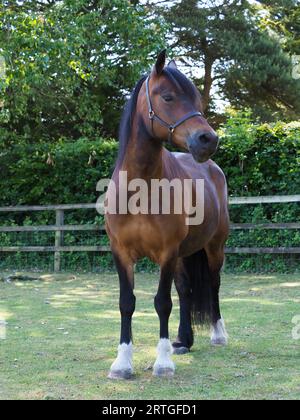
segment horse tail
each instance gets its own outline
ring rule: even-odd
[[[210,273],[207,255],[205,250],[203,249],[190,256],[186,265],[189,277],[191,289],[191,312],[192,322],[194,327],[211,324],[212,323],[213,307],[212,279]]]

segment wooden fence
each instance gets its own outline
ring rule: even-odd
[[[110,248],[106,246],[64,246],[63,236],[64,232],[77,231],[97,231],[100,233],[105,231],[104,226],[94,225],[64,225],[64,211],[88,209],[96,209],[96,204],[76,204],[72,205],[25,206],[9,207],[0,207],[0,213],[54,211],[56,214],[56,224],[43,226],[0,226],[0,233],[9,232],[55,232],[55,243],[51,246],[21,246],[0,247],[0,252],[54,252],[54,271],[60,271],[61,267],[61,253],[66,252],[110,252]],[[294,195],[292,196],[276,196],[252,197],[230,198],[230,205],[264,204],[271,203],[300,203],[300,195]],[[280,247],[278,248],[242,247],[236,248],[226,248],[226,253],[231,254],[300,254],[300,247]],[[231,224],[231,230],[238,230],[266,229],[271,230],[300,229],[300,223],[257,224],[249,223],[245,224]]]

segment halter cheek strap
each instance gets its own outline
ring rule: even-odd
[[[165,121],[157,115],[153,109],[151,100],[150,95],[150,90],[149,86],[150,76],[148,76],[146,80],[146,95],[148,107],[149,117],[150,120],[152,125],[152,133],[154,133],[153,129],[153,125],[154,121],[156,121],[168,129],[169,133],[168,140],[171,144],[172,140],[172,136],[176,128],[181,125],[188,120],[197,116],[203,116],[202,112],[198,112],[194,111],[187,114],[173,124],[170,124]]]

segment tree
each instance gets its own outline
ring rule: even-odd
[[[278,118],[293,119],[299,114],[300,110],[299,92],[300,82],[292,78],[292,59],[285,51],[285,47],[267,18],[268,9],[263,1],[264,6],[245,0],[183,0],[171,6],[166,6],[162,3],[164,14],[169,23],[172,27],[173,45],[177,47],[178,54],[185,63],[204,68],[204,77],[196,81],[203,93],[204,107],[210,112],[215,111],[215,98],[221,97],[229,102],[238,109],[251,108],[254,114],[265,120]],[[298,19],[299,8],[296,7],[291,15],[286,10],[284,27],[293,29],[292,19]],[[297,2],[288,0],[291,4]],[[287,40],[285,45],[292,41]],[[188,56],[190,61],[186,60]]]
[[[300,0],[261,0],[259,1],[268,13],[265,18],[266,27],[270,28],[281,37],[281,44],[286,51],[292,55],[300,55]]]
[[[0,53],[6,60],[6,77],[0,81],[0,130],[5,130],[10,140],[14,133],[32,141],[56,140],[62,137],[75,139],[82,136],[95,137],[102,135],[112,136],[117,134],[118,123],[125,95],[130,91],[143,71],[149,66],[157,52],[164,45],[164,29],[161,19],[149,16],[143,7],[133,4],[126,0],[47,0],[43,1],[3,1],[0,7]]]

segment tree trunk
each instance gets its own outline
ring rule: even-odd
[[[210,101],[211,94],[211,90],[213,82],[212,72],[213,68],[213,59],[209,57],[205,57],[205,69],[204,84],[204,88],[202,97],[202,101],[204,110],[205,111],[208,109]]]

